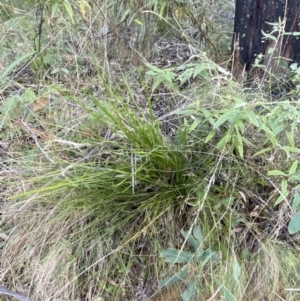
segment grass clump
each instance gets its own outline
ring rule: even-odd
[[[9,258],[6,277],[10,277],[15,265],[20,266],[16,273],[24,274],[24,270],[33,285],[36,296],[76,298],[85,294],[113,299],[132,298],[137,292],[137,286],[147,279],[155,284],[155,273],[160,278],[170,269],[176,274],[176,266],[167,267],[152,255],[157,254],[164,248],[188,248],[184,240],[176,246],[174,239],[183,227],[191,227],[196,221],[207,234],[204,239],[211,249],[220,252],[220,262],[207,272],[206,284],[194,287],[208,298],[212,294],[246,299],[253,295],[250,290],[257,292],[256,281],[260,270],[256,266],[259,258],[265,254],[268,237],[282,238],[291,212],[282,202],[293,195],[291,180],[286,187],[289,193],[282,196],[282,179],[278,182],[269,179],[275,169],[288,173],[291,164],[283,164],[289,157],[296,161],[297,153],[283,145],[281,155],[268,160],[280,143],[287,142],[281,131],[290,132],[294,125],[287,120],[282,120],[281,126],[275,135],[274,128],[277,121],[272,114],[278,114],[277,108],[288,103],[271,103],[276,108],[244,101],[250,95],[241,90],[237,96],[234,84],[230,79],[224,82],[219,91],[200,95],[196,101],[179,101],[179,107],[167,114],[172,131],[166,133],[156,116],[150,100],[142,105],[135,100],[133,89],[125,82],[122,86],[127,88],[125,97],[120,91],[107,84],[101,77],[106,92],[99,100],[88,93],[84,102],[65,93],[64,97],[86,115],[69,141],[70,146],[79,144],[84,148],[77,152],[60,142],[65,154],[63,159],[51,151],[53,163],[40,163],[40,175],[31,179],[25,184],[35,188],[18,194],[17,210],[18,222],[8,216],[5,222],[5,229],[13,229],[16,236],[23,232],[23,224],[31,224],[32,229],[20,240],[9,240],[3,251],[3,255]],[[33,247],[32,256],[39,265],[24,266],[24,245]],[[266,295],[271,292],[269,285],[272,281],[266,278]],[[98,133],[81,137],[89,128]],[[282,286],[279,275],[276,281],[278,288]],[[282,262],[274,261],[274,268],[278,268]],[[278,220],[284,209],[286,217]],[[271,258],[279,251],[274,247]],[[50,280],[57,275],[57,281]],[[53,282],[57,288],[53,292]]]

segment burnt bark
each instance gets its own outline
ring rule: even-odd
[[[262,64],[269,67],[268,72],[275,72],[279,58],[286,61],[288,65],[295,63],[300,63],[300,37],[294,33],[300,32],[300,0],[236,0],[236,4],[234,30],[232,48],[233,55],[232,66],[233,75],[238,79],[245,74],[245,72],[249,73],[254,62],[258,55],[263,55]],[[283,21],[283,28],[285,33],[290,33],[290,35],[279,35],[273,32],[274,26],[268,23],[274,23],[279,22],[279,20]],[[277,37],[276,41],[269,39],[265,39],[262,31],[268,34],[271,34]],[[252,74],[258,74],[251,70]],[[270,50],[271,46],[274,51]]]

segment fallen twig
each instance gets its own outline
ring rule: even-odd
[[[20,301],[34,301],[31,299],[27,296],[10,290],[2,286],[0,286],[0,294],[2,294],[14,297],[15,298]]]

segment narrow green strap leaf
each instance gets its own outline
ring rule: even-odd
[[[289,175],[291,175],[295,173],[298,167],[298,160],[295,160],[290,169],[289,170]]]
[[[73,10],[71,5],[69,1],[68,0],[64,0],[63,4],[68,14],[72,21],[73,22],[74,22],[73,15]]]
[[[0,84],[1,82],[15,67],[24,60],[31,56],[36,52],[33,51],[31,52],[30,52],[18,58],[7,67],[5,71],[4,71],[0,77]]]
[[[272,170],[268,172],[268,176],[286,176],[288,175],[283,172],[279,170]]]

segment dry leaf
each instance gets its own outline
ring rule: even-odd
[[[109,284],[115,286],[117,286],[117,283],[115,282],[110,278],[109,277],[108,282]]]
[[[40,110],[46,106],[49,101],[49,98],[47,97],[41,97],[36,100],[35,101],[32,109],[35,113],[36,112]]]
[[[0,233],[0,239],[4,240],[5,241],[10,237],[8,235],[4,233]]]

